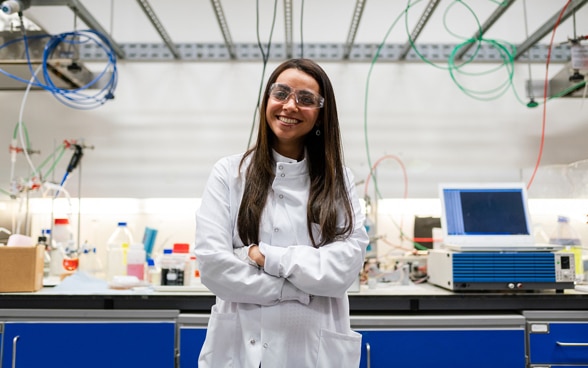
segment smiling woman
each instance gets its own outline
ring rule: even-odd
[[[356,279],[362,266],[368,239],[363,223],[364,218],[355,189],[353,176],[343,163],[339,124],[333,89],[328,76],[319,65],[309,59],[291,59],[280,64],[269,77],[261,104],[257,140],[254,146],[243,154],[226,157],[215,164],[207,184],[197,213],[195,251],[200,267],[202,281],[217,297],[208,326],[206,340],[200,354],[199,367],[291,367],[312,366],[345,368],[358,367],[360,358],[361,336],[350,329],[349,304],[346,292]]]

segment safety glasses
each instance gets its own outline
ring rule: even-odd
[[[289,100],[290,96],[294,96],[296,104],[300,109],[313,109],[322,108],[324,104],[324,98],[308,90],[296,90],[285,84],[275,83],[270,86],[269,95],[274,101],[284,104]]]

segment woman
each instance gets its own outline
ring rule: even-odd
[[[362,267],[368,240],[363,224],[364,219],[355,191],[352,174],[344,167],[338,118],[333,88],[324,70],[314,62],[306,59],[293,59],[280,64],[269,78],[262,102],[256,145],[243,154],[227,157],[216,163],[207,184],[197,216],[195,253],[199,262],[202,282],[218,297],[212,309],[205,342],[200,354],[199,367],[358,367],[360,358],[361,336],[350,329],[348,297],[345,292],[357,278]]]

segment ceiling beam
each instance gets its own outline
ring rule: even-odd
[[[31,0],[31,6],[68,6],[74,13],[77,16],[90,28],[98,32],[109,41],[110,45],[118,57],[118,58],[125,59],[125,53],[119,44],[114,41],[108,33],[91,14],[79,0]]]
[[[358,27],[362,17],[364,8],[365,8],[365,4],[367,0],[357,0],[355,8],[353,14],[351,23],[346,42],[345,41],[344,48],[343,59],[345,60],[349,59],[350,54],[354,43]]]
[[[180,54],[175,45],[172,41],[165,29],[150,5],[147,0],[137,0],[137,1],[141,8],[147,16],[154,27],[170,51],[173,55],[175,59],[180,59]]]
[[[472,36],[471,40],[480,40],[482,37],[494,24],[508,9],[516,0],[511,0],[509,1],[503,1],[489,17],[476,33]],[[476,42],[472,42],[460,48],[455,54],[455,60],[460,60],[475,43]]]
[[[220,0],[211,0],[212,5],[224,40],[231,59],[236,60],[235,46],[232,40],[228,26],[228,24],[224,14]]]
[[[293,17],[292,4],[292,0],[284,0],[284,12],[285,34],[285,46],[286,54],[287,58],[292,58],[294,53],[293,46]]]
[[[404,60],[422,31],[433,13],[438,5],[440,0],[430,0],[428,4],[412,32],[411,33],[409,41],[405,43],[399,55],[400,60]]]
[[[561,11],[560,11],[555,14],[536,31],[536,32],[529,36],[530,37],[517,47],[517,52],[515,56],[515,60],[518,59],[534,45],[538,42],[544,37],[552,31],[559,19]],[[588,0],[572,0],[570,4],[565,11],[561,18],[560,22],[562,23],[588,2]]]

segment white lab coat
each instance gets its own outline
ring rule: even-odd
[[[235,368],[291,368],[334,368],[359,367],[362,336],[350,329],[349,308],[347,290],[358,276],[363,264],[368,239],[363,223],[364,217],[356,194],[351,172],[347,169],[347,184],[354,211],[354,231],[348,239],[331,243],[317,249],[312,246],[307,232],[306,213],[309,185],[307,160],[297,162],[274,153],[276,161],[276,176],[262,216],[259,249],[266,256],[264,269],[257,268],[247,257],[247,248],[239,238],[236,222],[243,191],[244,175],[239,178],[238,167],[242,155],[227,156],[216,163],[210,176],[197,213],[195,253],[199,262],[202,281],[218,298],[212,309],[205,342],[199,357],[199,368]],[[319,235],[318,224],[313,230]],[[339,215],[339,224],[344,220]]]

